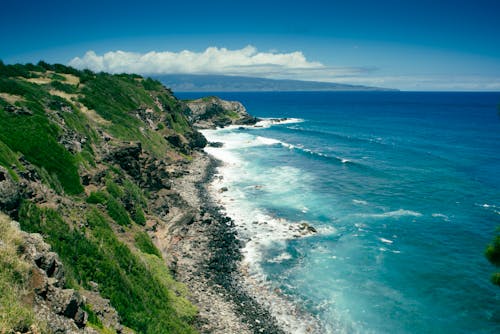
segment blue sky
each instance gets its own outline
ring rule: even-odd
[[[413,90],[500,90],[500,0],[450,1],[387,1],[346,1],[259,1],[149,1],[93,1],[26,1],[18,0],[2,2],[0,13],[0,58],[6,63],[48,61],[113,72],[126,71],[140,71],[144,73],[169,73],[177,71],[192,73],[211,73],[314,80],[362,84]]]

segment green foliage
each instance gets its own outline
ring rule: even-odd
[[[109,194],[116,199],[119,199],[123,197],[124,193],[122,189],[114,182],[110,179],[108,179],[106,183],[106,189]]]
[[[132,216],[132,220],[136,223],[140,225],[144,226],[146,222],[146,218],[145,217],[144,212],[141,207],[137,206],[135,206],[133,210]]]
[[[50,76],[51,79],[56,80],[62,81],[66,81],[66,77],[63,76],[56,73],[52,73]]]
[[[27,78],[34,77],[34,75],[29,71],[33,71],[28,66],[22,65],[21,64],[7,65],[0,61],[0,76],[5,77],[22,77]]]
[[[176,311],[176,314],[182,319],[187,322],[191,322],[195,317],[197,313],[197,308],[186,299],[188,295],[188,291],[185,285],[174,280],[169,270],[165,265],[163,259],[153,255],[143,253],[140,256],[141,260],[145,263],[147,270],[151,272],[156,281],[162,286],[166,287],[169,298],[169,302]]]
[[[14,333],[20,331],[25,331],[29,326],[35,322],[33,312],[30,306],[22,303],[22,298],[25,294],[28,285],[29,277],[29,264],[22,259],[19,250],[22,249],[24,243],[18,231],[10,225],[10,220],[5,216],[0,213],[0,313],[0,328],[2,333]]]
[[[108,74],[98,73],[93,80],[86,82],[83,92],[85,96],[81,102],[85,104],[88,108],[93,109],[105,119],[113,122],[113,128],[116,133],[126,136],[127,134],[133,136],[139,133],[137,129],[132,129],[128,128],[129,124],[138,126],[140,121],[128,113],[138,108],[143,104],[154,104],[150,96],[143,90],[137,89],[138,83],[131,78],[120,76],[113,76]]]
[[[88,315],[88,323],[93,324],[95,328],[96,327],[102,329],[103,327],[103,325],[101,321],[98,316],[97,316],[93,310],[92,306],[88,304],[85,304],[83,307],[84,311],[86,311]]]
[[[487,246],[485,253],[486,258],[494,265],[497,267],[500,267],[500,228],[498,228],[495,236],[492,243],[491,244]],[[498,272],[493,274],[491,279],[493,283],[500,286],[500,272]]]
[[[103,192],[98,191],[96,192],[91,192],[91,194],[87,197],[86,202],[90,204],[102,204],[106,203],[107,199],[107,195]]]
[[[18,179],[17,175],[12,170],[10,167],[13,165],[17,165],[18,163],[17,157],[15,153],[4,143],[0,140],[0,165],[4,166],[8,171],[11,176],[16,180]]]
[[[130,225],[131,221],[129,216],[126,210],[122,204],[116,199],[113,197],[109,197],[106,203],[106,205],[107,211],[111,218],[118,224],[122,226],[126,226]]]
[[[152,79],[148,77],[142,81],[143,88],[149,91],[161,91],[163,87],[163,86],[159,81]]]
[[[490,262],[496,266],[500,266],[500,234],[496,236],[495,237],[492,244],[488,245],[487,250],[486,248],[485,254],[487,258]]]
[[[154,255],[160,258],[161,258],[161,254],[160,252],[152,242],[149,236],[144,232],[141,231],[135,234],[135,243],[136,247],[144,253]]]
[[[0,109],[0,138],[12,151],[22,153],[27,160],[35,165],[45,169],[49,175],[54,176],[68,194],[79,194],[84,190],[81,185],[75,158],[61,145],[57,141],[61,129],[55,124],[49,121],[41,102],[48,99],[49,95],[35,85],[15,79],[0,78],[0,91],[22,96],[27,101],[23,103],[23,108],[33,111],[33,115],[16,115]]]
[[[74,85],[66,84],[56,80],[53,80],[50,84],[53,88],[57,90],[62,91],[69,94],[76,94],[78,90],[76,86]]]
[[[87,214],[88,231],[84,233],[70,228],[54,210],[38,208],[35,204],[24,202],[20,211],[20,223],[27,231],[42,233],[53,248],[60,256],[73,280],[87,288],[90,281],[98,282],[101,295],[110,299],[111,303],[117,310],[124,324],[140,333],[195,333],[189,324],[193,319],[194,313],[186,313],[185,309],[194,308],[188,303],[181,309],[175,308],[179,303],[172,299],[173,292],[169,291],[169,286],[155,274],[150,266],[145,263],[124,244],[118,240],[105,217],[96,210],[92,210]]]

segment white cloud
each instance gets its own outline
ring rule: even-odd
[[[136,73],[145,75],[164,74],[215,74],[248,76],[278,79],[289,79],[318,81],[354,84],[411,90],[500,90],[500,77],[437,75],[432,76],[391,74],[374,67],[334,67],[325,65],[321,62],[308,60],[301,51],[283,53],[273,50],[266,52],[259,52],[254,46],[247,46],[240,49],[230,50],[225,48],[209,47],[201,52],[185,50],[179,52],[163,51],[153,51],[146,53],[137,53],[122,51],[110,51],[100,55],[88,50],[83,57],[74,57],[68,65],[81,69],[87,68],[97,72],[102,71],[113,73]]]
[[[316,62],[311,62],[306,59],[302,52],[298,51],[288,53],[266,52],[258,52],[256,48],[251,45],[241,49],[231,50],[224,48],[210,47],[202,52],[195,52],[187,50],[176,52],[165,51],[161,52],[152,51],[145,54],[121,51],[111,51],[99,56],[94,51],[88,51],[82,58],[78,57],[71,60],[69,64],[77,68],[86,68],[96,71],[104,71],[113,73],[130,72],[149,74],[188,73],[211,74],[217,73],[232,74],[246,74],[265,73],[270,70],[277,71],[319,69],[326,68],[323,64]]]
[[[287,78],[315,80],[320,79],[326,81],[336,76],[349,75],[355,75],[359,72],[365,72],[366,68],[333,68],[316,61],[308,61],[301,51],[286,53],[280,53],[276,51],[260,52],[253,46],[247,46],[241,49],[231,50],[224,48],[210,47],[202,52],[197,52],[186,50],[178,52],[162,51],[163,52],[152,51],[145,54],[122,51],[111,51],[98,56],[94,51],[89,51],[82,57],[74,57],[68,65],[81,69],[86,68],[95,71],[103,71],[113,73],[165,74],[216,74],[254,76],[270,78]]]

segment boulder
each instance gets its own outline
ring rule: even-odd
[[[18,207],[21,199],[21,191],[18,183],[14,181],[8,172],[4,167],[0,166],[0,211],[10,211]]]

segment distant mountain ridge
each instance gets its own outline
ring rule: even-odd
[[[282,80],[251,77],[236,76],[214,75],[176,74],[170,74],[168,75],[157,75],[152,77],[160,81],[175,92],[224,92],[247,91],[385,91],[394,89],[334,83],[310,81],[292,80]]]

